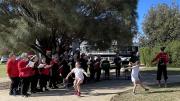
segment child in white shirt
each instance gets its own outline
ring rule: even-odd
[[[75,68],[71,70],[71,72],[67,75],[66,79],[67,81],[69,77],[73,72],[75,74],[74,87],[75,91],[75,95],[76,95],[80,96],[81,92],[80,94],[80,85],[83,83],[84,77],[83,73],[84,74],[87,76],[88,76],[86,72],[81,68],[80,67],[80,63],[78,62],[76,62]]]

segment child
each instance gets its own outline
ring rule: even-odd
[[[45,61],[45,59],[44,57],[38,67],[40,70],[40,91],[43,92],[44,91],[43,88],[45,88],[45,91],[49,91],[47,88],[47,84],[49,77],[50,71],[50,67],[51,69],[52,65],[47,65]]]
[[[75,68],[71,70],[71,72],[67,75],[66,79],[67,81],[69,77],[73,72],[75,74],[74,87],[75,91],[75,95],[80,96],[81,92],[80,94],[80,85],[83,83],[84,77],[83,73],[84,74],[87,76],[88,76],[86,72],[81,68],[80,69],[80,64],[81,63],[77,62],[76,61]]]
[[[135,91],[138,84],[143,88],[144,88],[146,92],[147,91],[150,89],[145,88],[141,81],[139,77],[140,76],[139,71],[139,64],[140,66],[139,60],[136,56],[132,56],[129,62],[129,65],[132,70],[131,73],[131,79],[134,85],[133,92],[135,94],[136,94]]]

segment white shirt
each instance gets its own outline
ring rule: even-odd
[[[137,66],[133,66],[132,70],[132,74],[137,75],[139,74],[139,67]]]
[[[83,74],[85,71],[81,68],[75,68],[71,70],[73,71],[72,72],[75,74],[75,78],[82,79],[83,80],[84,79],[84,75]]]

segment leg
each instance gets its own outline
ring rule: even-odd
[[[165,83],[165,87],[167,87],[167,78],[168,80],[167,71],[167,66],[165,65],[163,69],[163,74]]]
[[[27,93],[29,89],[30,82],[29,78],[30,80],[30,77],[26,78],[23,78],[22,91],[22,95],[26,96],[27,97],[30,95]]]
[[[149,89],[145,88],[141,81],[136,81],[136,84],[139,84],[143,89],[147,90]]]
[[[18,95],[19,93],[18,87],[20,82],[20,78],[18,77],[16,77],[14,83],[14,89],[15,95]]]
[[[133,93],[135,94],[136,89],[137,85],[136,82],[133,82],[134,87],[133,88]]]
[[[158,65],[157,74],[157,79],[159,87],[161,86],[161,80],[162,70],[160,65]]]
[[[39,81],[40,87],[40,92],[43,92],[43,79],[44,81],[43,76],[41,73],[40,78],[40,83]]]
[[[78,93],[77,95],[80,96],[81,92],[80,90],[81,90],[80,86],[83,82],[83,80],[78,80],[77,85],[76,84]]]
[[[74,83],[74,85],[73,86],[76,94],[77,91],[78,93],[77,86],[77,80],[75,78]]]
[[[116,64],[116,77],[118,77],[118,66]]]
[[[11,82],[9,95],[14,95],[14,86],[15,82],[14,78],[11,77],[10,80],[11,78]]]
[[[98,81],[100,80],[101,73],[101,69],[98,69],[97,72],[96,76],[97,74],[96,81]]]

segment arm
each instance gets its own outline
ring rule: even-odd
[[[88,74],[83,70],[82,71],[88,78]]]
[[[72,70],[67,76],[65,79],[68,80],[69,76],[74,72]]]
[[[11,68],[11,64],[8,60],[6,67],[7,65],[7,73],[10,78]]]
[[[159,59],[160,54],[155,55],[157,56],[151,61],[153,62],[157,61],[158,57]]]

